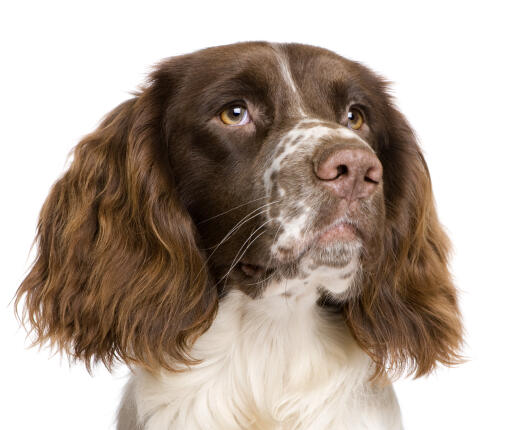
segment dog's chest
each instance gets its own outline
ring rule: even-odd
[[[301,429],[399,429],[399,410],[390,386],[378,388],[368,383],[371,370],[370,360],[358,347],[338,316],[329,315],[318,307],[307,297],[296,298],[288,294],[269,295],[255,300],[238,291],[232,291],[222,302],[213,326],[195,343],[192,354],[203,361],[189,370],[178,373],[162,372],[156,376],[140,371],[136,373],[130,387],[140,420],[145,423],[145,429]]]

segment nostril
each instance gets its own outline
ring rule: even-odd
[[[382,170],[380,162],[376,163],[372,166],[368,168],[364,177],[364,181],[370,183],[378,185],[382,178]]]
[[[376,191],[382,180],[383,168],[379,160],[374,153],[365,148],[353,148],[333,149],[327,148],[324,152],[320,154],[318,161],[314,166],[316,177],[338,197],[345,198],[352,200],[366,198]]]
[[[331,180],[337,179],[341,176],[343,175],[347,175],[348,173],[348,168],[345,164],[337,166],[337,173],[336,177]]]
[[[372,170],[374,169],[370,169],[366,174],[366,175],[364,178],[365,181],[370,183],[377,184],[380,182]]]

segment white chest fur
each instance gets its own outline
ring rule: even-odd
[[[200,364],[180,373],[161,372],[155,375],[139,370],[135,372],[127,388],[119,419],[126,427],[131,420],[123,416],[131,408],[137,412],[139,425],[131,428],[148,430],[179,429],[193,430],[220,429],[279,429],[286,430],[377,429],[401,429],[399,408],[391,386],[378,387],[368,381],[371,374],[371,363],[367,355],[360,349],[339,317],[328,313],[315,304],[317,281],[324,281],[325,272],[318,271],[319,277],[270,284],[262,298],[253,299],[234,289],[221,302],[217,317],[208,331],[194,344],[192,356],[203,360]]]

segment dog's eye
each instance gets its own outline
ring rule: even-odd
[[[238,126],[243,125],[248,123],[250,119],[247,108],[237,105],[236,106],[232,106],[222,111],[220,115],[220,118],[223,123],[230,126]]]
[[[348,126],[350,129],[357,130],[361,128],[364,122],[364,119],[362,114],[359,110],[355,108],[351,108],[348,113]]]

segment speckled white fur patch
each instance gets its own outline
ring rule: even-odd
[[[274,154],[279,154],[272,158],[271,163],[264,173],[263,177],[265,188],[269,194],[272,186],[272,175],[280,171],[284,159],[297,152],[310,150],[313,146],[317,145],[320,139],[327,137],[336,137],[343,139],[357,140],[365,146],[369,145],[354,132],[347,128],[342,126],[335,128],[328,127],[321,125],[320,120],[308,118],[298,122],[298,123],[284,135],[274,150]],[[306,128],[300,128],[305,125],[318,122],[317,126]]]
[[[358,253],[354,253],[350,262],[342,267],[338,267],[323,265],[318,265],[309,257],[304,258],[301,265],[302,276],[293,279],[274,281],[270,282],[263,293],[263,297],[282,296],[288,301],[297,304],[311,305],[318,299],[320,290],[330,293],[334,297],[342,295],[348,290],[355,280],[358,272],[359,264]]]
[[[277,184],[274,183],[274,179],[284,167],[286,158],[304,155],[311,153],[320,140],[325,137],[359,141],[363,144],[368,145],[356,133],[345,127],[341,126],[334,128],[322,125],[320,121],[312,118],[306,118],[297,123],[295,127],[288,131],[276,146],[274,154],[279,154],[272,157],[270,165],[266,169],[263,176],[264,184],[267,194],[271,195],[272,188],[276,185],[280,202],[279,206],[284,209],[290,205],[285,205],[285,190]],[[275,254],[279,248],[290,248],[302,236],[308,225],[310,209],[306,201],[293,202],[295,208],[299,207],[303,208],[295,214],[283,212],[273,220],[279,224],[279,234],[272,246],[271,251]],[[314,124],[318,125],[307,128],[300,128],[304,125]],[[268,219],[272,219],[269,207],[267,213]]]

